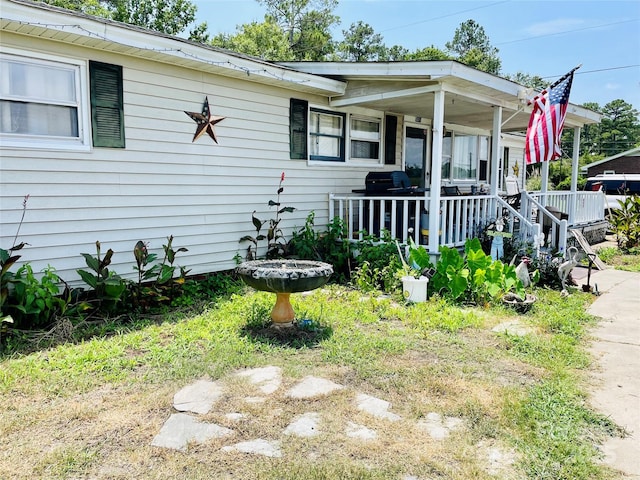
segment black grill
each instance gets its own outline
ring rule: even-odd
[[[403,171],[394,171],[390,172],[370,172],[366,175],[365,182],[365,189],[352,190],[355,193],[363,193],[369,196],[406,195],[419,195],[424,194],[425,189],[412,186],[408,175]]]

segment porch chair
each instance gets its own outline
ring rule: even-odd
[[[521,194],[517,178],[512,176],[506,176],[504,184],[506,193],[504,199],[509,206],[511,206],[514,210],[519,211],[521,203]]]
[[[462,194],[458,186],[442,186],[442,190],[441,194],[444,196],[461,196]]]

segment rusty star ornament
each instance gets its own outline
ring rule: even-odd
[[[208,97],[205,97],[202,113],[185,111],[185,113],[197,123],[197,128],[192,141],[193,143],[206,132],[214,141],[216,144],[218,143],[214,128],[215,125],[226,118],[226,117],[215,116],[211,115],[208,99]]]

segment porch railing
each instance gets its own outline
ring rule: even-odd
[[[566,212],[570,215],[568,220],[570,225],[579,225],[597,222],[605,220],[605,196],[604,192],[579,191],[574,193],[567,191],[554,191],[545,193],[539,192],[529,192],[529,195],[542,205],[543,203],[547,207],[554,207],[562,212]],[[571,212],[575,213],[571,219]]]
[[[406,243],[410,237],[418,244],[428,245],[429,230],[429,197],[369,197],[347,194],[343,195],[329,194],[329,218],[338,217],[345,223],[349,240],[362,240],[365,234],[381,237],[383,229],[388,231],[393,239]],[[439,245],[454,247],[462,247],[467,239],[479,236],[487,226],[501,216],[506,216],[508,231],[522,236],[531,241],[540,230],[536,224],[515,210],[499,197],[483,196],[442,197],[440,203],[440,217],[438,237],[438,245],[429,246],[429,251],[436,252]]]
[[[598,192],[550,192],[545,194],[522,192],[520,208],[516,210],[497,195],[441,197],[438,244],[429,246],[429,251],[437,252],[439,245],[462,247],[467,239],[480,236],[484,229],[499,217],[505,217],[508,231],[523,240],[534,243],[540,239],[540,233],[544,234],[545,247],[562,252],[566,250],[568,226],[595,222],[604,219],[604,196]],[[329,194],[329,218],[339,217],[344,222],[350,240],[362,240],[365,234],[381,237],[383,230],[389,231],[391,238],[407,243],[410,237],[418,244],[429,245],[429,215],[430,198],[426,196],[413,197],[399,196],[368,197],[355,194]],[[573,222],[564,215],[550,211],[547,207],[554,207],[561,212],[574,212]]]

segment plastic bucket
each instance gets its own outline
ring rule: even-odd
[[[410,276],[406,276],[401,278],[403,286],[403,295],[405,299],[411,302],[425,302],[427,297],[428,278],[423,276],[416,278]]]

